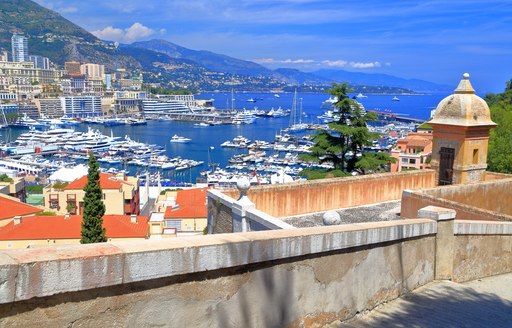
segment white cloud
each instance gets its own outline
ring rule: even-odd
[[[281,64],[304,65],[311,65],[327,67],[348,67],[360,69],[375,68],[382,67],[381,63],[377,61],[373,62],[358,62],[342,60],[324,60],[320,61],[309,59],[285,59],[283,60],[271,58],[264,58],[253,60],[256,62],[262,64]],[[385,66],[390,66],[390,63],[386,63]]]
[[[368,63],[360,62],[350,62],[349,65],[354,68],[363,68],[361,69],[370,68],[381,67],[381,66],[380,62],[376,61],[377,62],[366,62]]]
[[[265,64],[277,64],[281,63],[288,64],[308,64],[317,62],[315,60],[305,59],[287,59],[281,60],[270,58],[261,58],[263,59],[258,59],[254,60],[255,62]]]
[[[131,26],[124,29],[119,28],[115,28],[111,26],[105,27],[104,29],[90,32],[97,37],[104,40],[112,41],[116,41],[126,43],[131,43],[138,40],[144,39],[156,33],[155,30],[145,26],[138,22],[136,22]],[[159,32],[162,34],[165,33],[165,29],[161,29]]]

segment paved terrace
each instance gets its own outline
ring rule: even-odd
[[[345,323],[337,322],[325,326],[331,328],[404,327],[512,327],[512,274],[505,274],[476,280],[461,284],[448,281],[436,281],[428,284],[400,298],[378,307]]]

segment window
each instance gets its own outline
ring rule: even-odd
[[[479,150],[477,149],[473,149],[473,154],[472,163],[474,164],[478,164],[479,160]]]
[[[410,159],[409,163],[412,164],[416,164],[416,159]]]
[[[408,163],[408,159],[406,158],[402,158],[401,162],[403,163],[401,164],[407,164]]]
[[[166,219],[165,222],[165,227],[168,228],[173,228],[179,231],[181,231],[181,220],[177,219]]]

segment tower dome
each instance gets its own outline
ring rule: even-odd
[[[476,95],[474,90],[469,80],[469,73],[464,73],[462,79],[452,95],[445,98],[437,105],[433,118],[428,124],[437,124],[463,126],[495,126],[496,124],[491,120],[489,107],[483,99]]]

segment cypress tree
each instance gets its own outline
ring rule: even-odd
[[[100,176],[99,165],[95,158],[94,154],[92,152],[89,154],[88,169],[87,182],[83,190],[85,191],[84,202],[84,206],[81,235],[82,237],[80,241],[82,244],[91,243],[105,242],[108,240],[105,236],[105,228],[102,227],[103,221],[102,217],[105,213],[105,206],[103,202],[103,195],[100,183]]]
[[[351,99],[348,94],[352,91],[346,82],[341,84],[333,83],[331,89],[327,90],[329,94],[335,97],[334,110],[335,121],[330,123],[327,130],[319,130],[313,139],[315,144],[311,149],[312,153],[300,155],[300,158],[306,161],[317,162],[321,164],[325,163],[329,163],[333,165],[333,170],[322,172],[334,174],[333,176],[340,176],[347,175],[354,171],[364,174],[377,170],[394,160],[386,153],[381,153],[375,154],[363,152],[363,147],[372,145],[372,141],[378,138],[378,134],[370,132],[367,126],[367,122],[377,120],[377,114],[370,112],[365,112],[357,102]],[[319,170],[304,170],[302,173],[310,178],[320,178],[326,176],[325,174],[317,174]]]

